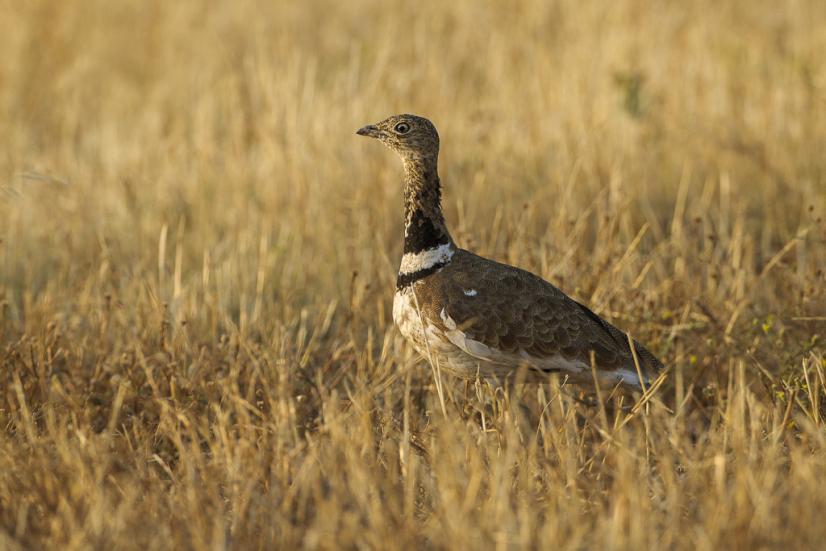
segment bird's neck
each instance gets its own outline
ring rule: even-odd
[[[445,223],[441,207],[440,181],[437,170],[437,158],[426,158],[404,159],[405,184],[404,189],[404,208],[405,220],[403,257],[397,282],[398,287],[411,283],[445,266],[450,260],[455,250],[455,246]]]
[[[405,230],[404,253],[417,253],[443,245],[452,243],[441,209],[441,199],[440,182],[437,170],[436,159],[430,158],[405,160],[404,166],[405,172],[404,198],[405,206]]]

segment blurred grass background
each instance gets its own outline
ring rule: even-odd
[[[122,548],[424,547],[764,547],[822,542],[823,414],[823,337],[826,327],[826,4],[817,0],[646,2],[641,0],[481,2],[256,2],[38,0],[0,5],[0,427],[0,547]],[[576,389],[527,387],[503,394],[451,380],[448,419],[435,406],[432,382],[391,324],[390,308],[402,237],[400,166],[390,153],[354,135],[355,129],[400,111],[431,117],[442,134],[441,170],[447,218],[460,245],[538,273],[640,338],[672,368],[658,405],[625,421],[620,405],[606,417],[576,401]]]

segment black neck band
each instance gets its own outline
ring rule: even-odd
[[[429,267],[409,273],[399,273],[397,277],[396,288],[400,290],[438,271],[444,267],[449,263],[449,260],[444,260]]]

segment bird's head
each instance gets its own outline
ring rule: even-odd
[[[357,134],[378,139],[389,148],[397,153],[403,160],[430,159],[434,160],[438,157],[439,147],[439,137],[436,128],[428,119],[414,115],[406,114],[392,116],[380,122],[358,129]]]

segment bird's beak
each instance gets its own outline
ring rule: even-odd
[[[367,125],[357,130],[356,134],[369,137],[376,138],[380,138],[383,134],[381,130],[374,125]]]

